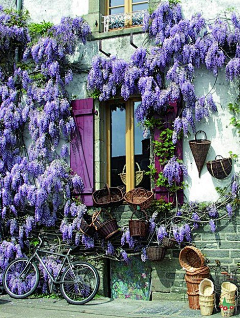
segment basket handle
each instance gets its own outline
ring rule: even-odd
[[[100,214],[102,210],[101,209],[93,213],[92,218],[92,224],[95,228],[96,230],[97,228],[95,224],[95,222],[96,222],[98,217]]]
[[[203,133],[205,137],[204,141],[205,140],[207,140],[207,136],[205,132],[201,130],[200,130],[196,132],[195,135],[195,141],[200,140],[202,139],[197,139],[197,134],[199,133]]]
[[[136,166],[137,164],[138,171],[142,171],[141,170],[140,166],[138,162],[135,162]],[[126,165],[125,163],[122,171],[122,173],[125,173],[126,169]]]
[[[222,159],[224,158],[220,155],[216,155],[215,157],[215,161],[216,160]],[[217,157],[221,157],[218,159],[217,158]]]
[[[109,185],[106,183],[105,186],[106,190],[107,188],[108,194],[108,201],[109,203],[111,201],[111,197]]]
[[[148,216],[145,210],[141,210],[141,213],[142,211],[145,215],[146,219],[147,222],[148,220]],[[130,219],[132,220],[133,215],[135,211],[133,211]]]
[[[141,170],[140,166],[138,162],[136,162],[137,168],[138,166],[138,171],[142,171]]]

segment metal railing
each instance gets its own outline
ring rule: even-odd
[[[137,11],[130,13],[125,13],[103,16],[104,33],[113,30],[117,29],[121,29],[134,26],[139,26],[143,24],[143,22],[144,14],[148,11],[146,10],[140,10],[142,11]]]

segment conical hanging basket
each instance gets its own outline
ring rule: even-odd
[[[195,136],[195,140],[191,140],[189,141],[189,145],[193,155],[199,174],[199,178],[203,167],[210,147],[211,141],[207,140],[207,137],[205,132],[201,130],[200,130],[196,132]],[[198,133],[202,133],[205,135],[205,139],[197,139],[197,135]]]

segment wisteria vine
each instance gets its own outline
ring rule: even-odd
[[[31,37],[29,32],[27,14],[23,12],[20,14],[0,7],[0,54],[1,58],[0,71],[0,284],[2,280],[2,273],[13,258],[23,256],[33,230],[37,227],[53,228],[59,225],[63,217],[60,212],[69,208],[73,214],[75,210],[75,204],[71,199],[71,191],[75,190],[81,192],[84,187],[81,177],[72,173],[67,162],[69,155],[68,147],[71,134],[75,128],[74,120],[71,114],[70,100],[66,88],[73,76],[69,56],[74,53],[76,45],[80,42],[85,44],[90,33],[90,27],[81,17],[71,18],[62,18],[60,25],[50,26],[43,36]]]
[[[191,19],[184,19],[182,12],[181,5],[172,1],[162,1],[153,13],[146,13],[144,17],[143,28],[151,40],[152,47],[138,47],[128,62],[113,56],[106,58],[99,55],[94,57],[88,77],[88,89],[90,94],[101,101],[105,101],[119,95],[126,101],[137,94],[142,98],[134,116],[145,126],[146,122],[152,119],[154,115],[159,115],[162,119],[170,110],[173,102],[178,104],[178,113],[173,122],[172,143],[176,144],[180,136],[187,136],[190,130],[195,134],[197,123],[210,116],[210,112],[215,114],[218,110],[210,90],[205,96],[197,96],[194,85],[197,70],[204,68],[213,74],[216,79],[219,72],[225,69],[226,79],[231,82],[239,79],[240,71],[240,16],[233,12],[207,22],[201,14],[194,14]],[[179,222],[185,219],[180,210],[171,219],[171,224],[167,225],[161,222],[156,225],[153,216],[150,229],[155,228],[157,240],[159,244],[165,236],[171,235],[179,244],[184,240],[191,241],[191,232],[192,228],[197,228],[199,224],[208,222],[213,233],[216,229],[216,221],[220,218],[216,206],[220,206],[224,211],[223,215],[231,217],[233,212],[232,204],[240,204],[235,194],[239,180],[238,175],[234,175],[230,187],[234,187],[222,198],[222,202],[205,209],[202,216],[198,215],[199,204],[191,204],[185,207],[186,223]],[[182,177],[187,175],[186,167],[180,163],[175,155],[164,165],[162,173],[163,182],[167,181],[169,186],[176,182],[180,182]],[[122,245],[127,244],[131,247],[135,245],[126,228],[122,238]],[[189,218],[189,212],[193,210],[192,214]],[[142,259],[146,259],[144,251]]]
[[[164,114],[169,108],[169,103],[174,101],[181,102],[182,108],[181,114],[174,120],[174,129],[173,140],[176,144],[178,134],[182,132],[186,136],[190,128],[195,133],[195,123],[209,116],[210,112],[217,112],[217,107],[210,92],[205,96],[196,96],[194,84],[195,71],[201,67],[205,67],[216,77],[220,69],[225,69],[226,77],[230,82],[237,79],[240,73],[240,18],[234,11],[229,19],[223,19],[218,17],[213,21],[207,22],[201,14],[196,14],[189,20],[183,17],[180,4],[172,5],[167,1],[163,1],[152,14],[147,13],[144,18],[143,30],[147,32],[154,45],[148,49],[141,47],[136,50],[128,62],[114,56],[107,58],[98,55],[94,58],[88,78],[88,90],[102,101],[112,98],[118,94],[126,101],[134,94],[139,94],[141,98],[141,103],[136,111],[136,117],[139,121],[143,121],[155,114]]]

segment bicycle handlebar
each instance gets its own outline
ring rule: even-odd
[[[73,251],[78,248],[78,246],[74,246],[66,245],[66,251],[64,251],[68,253],[66,254],[70,254],[71,251]],[[43,240],[41,235],[40,233],[38,234],[39,244],[37,246],[38,249],[41,248],[42,244],[43,244]]]

